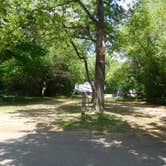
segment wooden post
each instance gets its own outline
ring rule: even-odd
[[[42,97],[44,97],[45,96],[45,92],[47,87],[47,85],[46,81],[43,82],[42,93]]]
[[[86,97],[86,92],[82,92],[82,103],[81,114],[81,118],[84,122],[85,121],[85,117],[86,105],[87,95]]]

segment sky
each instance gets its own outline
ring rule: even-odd
[[[136,0],[119,0],[118,4],[122,6],[125,10],[128,10],[133,7],[135,1],[136,3]]]

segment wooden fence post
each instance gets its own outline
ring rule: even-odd
[[[82,103],[81,114],[81,118],[84,122],[85,121],[85,117],[86,105],[87,95],[86,97],[86,92],[82,92]]]

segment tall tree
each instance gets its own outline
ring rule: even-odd
[[[20,94],[33,95],[40,95],[41,89],[43,82],[53,82],[52,85],[56,84],[50,91],[55,93],[52,95],[59,94],[71,94],[75,82],[84,79],[84,72],[81,71],[81,67],[78,58],[73,58],[73,54],[72,47],[68,45],[66,41],[68,40],[66,36],[63,28],[58,28],[62,26],[63,17],[59,14],[52,8],[57,4],[55,3],[51,4],[47,2],[35,0],[37,1],[30,0],[26,1],[22,0],[19,1],[11,0],[6,2],[4,2],[2,6],[0,6],[0,16],[0,37],[1,41],[0,52],[1,67],[0,74],[0,82],[5,86],[1,90],[5,89],[8,91],[16,92],[20,91],[19,95]],[[29,84],[30,81],[33,84]],[[50,90],[50,86],[47,86]]]
[[[96,57],[95,74],[95,101],[94,99],[95,108],[97,111],[102,112],[104,108],[104,94],[105,72],[105,60],[106,42],[108,47],[111,47],[115,40],[115,37],[117,33],[116,31],[116,27],[119,22],[121,19],[124,11],[122,9],[117,3],[116,1],[111,0],[107,1],[101,0],[94,1],[96,0],[91,0],[90,2],[78,0],[73,0],[68,2],[65,8],[67,10],[66,15],[69,21],[67,26],[68,30],[72,35],[71,36],[77,41],[79,45],[85,44],[87,49],[86,51],[88,52],[94,50],[95,50]],[[69,11],[72,13],[69,19]],[[73,19],[70,19],[72,15]]]
[[[3,44],[5,48],[15,45],[19,42],[23,40],[26,42],[28,41],[33,42],[38,45],[42,45],[43,48],[49,47],[53,43],[57,43],[57,40],[64,40],[66,47],[71,46],[71,42],[69,41],[74,41],[74,43],[84,49],[84,56],[85,68],[88,65],[86,60],[88,56],[87,54],[94,51],[96,55],[95,76],[94,75],[95,83],[95,107],[97,111],[103,111],[104,107],[104,93],[105,71],[105,58],[106,46],[111,48],[115,40],[117,26],[122,17],[123,13],[122,8],[118,4],[116,0],[89,0],[91,1],[83,0],[48,0],[50,1],[42,0],[44,1],[36,0],[35,2],[32,0],[22,1],[10,0],[7,15],[6,19],[1,19],[1,22],[3,34],[8,34],[1,36],[2,42],[4,37],[6,42],[7,43]],[[10,39],[11,43],[10,46],[8,40]],[[8,6],[6,3],[5,6]]]
[[[105,42],[104,25],[104,8],[103,0],[98,0],[97,3],[97,15],[96,32],[96,57],[95,74],[95,107],[97,111],[103,111],[104,107],[104,91],[105,73]]]
[[[122,50],[126,55],[130,61],[130,67],[133,68],[135,74],[133,75],[137,81],[137,84],[142,85],[142,92],[144,92],[144,97],[146,97],[149,101],[154,102],[160,102],[164,103],[166,99],[166,72],[164,63],[166,60],[165,52],[166,34],[165,28],[166,18],[163,14],[166,9],[166,1],[151,1],[145,0],[139,2],[135,7],[129,20],[126,24],[122,29],[122,36],[123,36],[120,40],[119,46],[122,45]]]

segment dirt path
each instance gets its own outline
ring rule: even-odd
[[[12,138],[17,138],[25,135],[30,132],[32,133],[37,132],[41,130],[62,131],[61,127],[54,125],[50,125],[55,121],[59,119],[70,119],[81,116],[79,112],[69,113],[76,107],[77,110],[79,110],[77,102],[66,99],[57,99],[51,101],[39,104],[35,104],[22,106],[4,106],[0,108],[0,141]],[[162,106],[158,106],[148,105],[144,103],[138,102],[116,102],[106,105],[106,113],[108,114],[115,115],[122,120],[126,121],[135,127],[139,127],[139,128],[147,131],[151,135],[155,137],[160,137],[164,140],[166,140],[166,107]],[[65,109],[69,109],[68,112],[64,112]],[[71,110],[69,108],[72,106]]]
[[[166,120],[166,111],[165,107],[159,107],[147,105],[143,103],[123,102],[114,103],[107,105],[106,114],[113,114],[125,120],[135,126],[137,125],[149,133],[155,137],[140,135],[135,136],[124,134],[112,134],[108,136],[98,135],[94,135],[88,132],[63,131],[63,129],[52,123],[59,119],[68,119],[80,116],[79,112],[70,113],[71,109],[68,108],[78,107],[75,101],[64,99],[58,99],[40,104],[35,104],[23,106],[4,106],[0,108],[0,166],[34,166],[38,165],[43,166],[71,166],[110,166],[112,162],[114,166],[166,166],[166,141],[165,136],[166,130],[165,126]],[[157,136],[163,139],[153,139]],[[65,113],[64,109],[69,109]]]
[[[106,106],[107,110],[110,114],[114,114],[120,118],[126,121],[134,127],[137,127],[141,129],[146,131],[149,134],[155,137],[157,137],[166,141],[166,108],[165,106],[161,106],[149,105],[144,102],[115,102]]]
[[[40,104],[35,104],[23,106],[13,106],[2,107],[0,113],[0,141],[17,138],[24,136],[28,133],[33,133],[37,132],[41,130],[49,130],[49,126],[57,117],[58,119],[60,115],[58,115],[59,108],[65,105],[69,105],[73,103],[74,102],[62,99],[58,99],[60,100],[57,100]],[[54,130],[59,131],[62,129],[60,129],[55,126]]]

